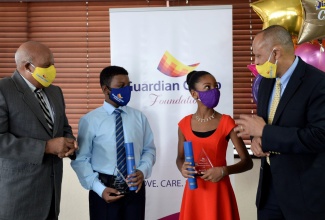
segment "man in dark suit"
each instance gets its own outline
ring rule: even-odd
[[[73,155],[77,145],[65,113],[65,105],[63,95],[60,88],[51,84],[55,77],[54,58],[49,48],[37,42],[29,41],[21,45],[15,54],[16,70],[11,77],[0,80],[0,196],[0,220],[31,220],[58,219],[59,212],[63,165],[62,158]],[[43,107],[39,102],[35,89],[42,94]],[[47,109],[47,114],[43,110],[45,105]]]
[[[325,220],[325,73],[306,63],[294,54],[294,46],[290,35],[283,27],[275,25],[269,27],[256,35],[253,44],[253,51],[255,55],[255,63],[260,74],[268,77],[262,79],[259,86],[258,96],[257,115],[241,115],[240,119],[236,120],[237,127],[235,129],[239,136],[246,135],[252,136],[251,149],[255,155],[262,158],[256,204],[259,220]],[[280,100],[274,113],[274,117],[270,117],[276,92],[276,80],[269,75],[270,70],[276,73],[276,77],[280,84]]]

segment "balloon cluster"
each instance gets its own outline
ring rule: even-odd
[[[284,27],[294,36],[298,37],[297,43],[300,44],[325,37],[325,1],[321,0],[260,0],[249,4],[253,9],[259,16],[263,22],[263,29],[275,24],[280,25]]]
[[[296,55],[301,57],[301,59],[305,61],[307,63],[314,66],[319,69],[323,71],[325,71],[325,56],[324,49],[322,45],[322,42],[312,41],[313,42],[308,42],[301,44],[296,47],[295,52]]]
[[[263,22],[263,29],[264,29],[272,25],[280,25],[286,28],[291,33],[295,47],[295,54],[303,59],[307,63],[314,66],[319,69],[325,71],[325,55],[322,38],[325,38],[325,0],[260,0],[250,4],[250,5]],[[252,93],[254,102],[257,103],[257,95],[260,82],[262,77],[257,74],[252,86]]]
[[[262,78],[262,76],[258,74],[255,78],[252,86],[252,91],[253,99],[256,104],[258,103],[258,98],[257,98],[259,86],[260,82]]]

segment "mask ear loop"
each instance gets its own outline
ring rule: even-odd
[[[270,59],[274,50],[276,49],[274,47],[270,54],[268,60],[269,62],[270,60]]]
[[[274,47],[268,59],[268,62],[270,62],[270,58],[271,58],[273,51],[274,53],[275,48]],[[275,60],[275,65],[277,65],[278,60]]]
[[[110,89],[106,84],[107,92],[108,90],[107,95],[109,96],[111,91],[111,87]]]
[[[109,93],[111,90],[108,86],[104,84],[104,86],[102,88],[103,93],[106,94],[105,91],[107,88],[107,95],[109,95]]]
[[[191,89],[190,93],[193,99],[195,100],[199,100],[199,96],[198,94],[196,99],[194,96],[196,95],[194,94],[198,92],[194,89]]]
[[[198,91],[195,90],[195,93],[196,91],[198,95],[197,100],[200,101],[202,100],[199,98],[199,94]]]
[[[30,61],[29,63],[32,67],[36,68]]]
[[[276,60],[274,65],[276,66],[278,61],[279,60]],[[275,72],[275,74],[276,74],[276,73]]]
[[[30,62],[26,62],[27,65],[27,63],[30,64],[35,70],[36,67]],[[28,69],[26,68],[29,73],[33,74],[33,72],[32,72]]]

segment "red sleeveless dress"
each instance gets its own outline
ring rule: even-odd
[[[184,190],[181,207],[180,216],[179,220],[240,220],[236,200],[230,181],[229,176],[225,176],[223,179],[216,183],[213,183],[209,181],[205,181],[199,177],[197,177],[197,182],[198,188],[190,191],[187,180]],[[192,115],[188,115],[181,120],[178,125],[185,137],[186,141],[192,141],[192,145],[194,154],[194,159],[196,162],[203,147],[214,167],[222,166],[226,166],[226,154],[228,143],[226,137],[235,126],[234,120],[228,115],[222,115],[218,126],[215,132],[208,137],[204,138],[197,137],[192,131],[191,122]]]

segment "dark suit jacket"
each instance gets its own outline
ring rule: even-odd
[[[316,220],[325,219],[325,76],[323,72],[306,63],[299,58],[299,62],[290,79],[282,96],[274,117],[273,124],[265,126],[262,136],[262,147],[264,152],[273,151],[282,153],[279,155],[273,155],[270,157],[271,165],[271,170],[276,196],[281,207],[288,219],[297,220]],[[262,117],[267,123],[267,115],[269,99],[276,79],[267,79],[263,78],[259,85],[257,114]],[[266,164],[265,158],[262,158],[261,163],[260,177],[256,203],[258,207],[263,204],[268,182],[268,177],[263,175]]]
[[[56,156],[44,154],[46,142],[50,139],[56,137],[73,137],[72,130],[68,123],[65,113],[65,105],[63,95],[60,88],[52,85],[44,89],[54,111],[54,126],[53,133],[51,133],[46,122],[41,108],[36,97],[19,73],[15,71],[11,78],[5,78],[0,81],[0,220],[45,220],[48,214],[53,191],[55,194],[56,213],[58,216],[59,210],[63,165],[62,160]]]

